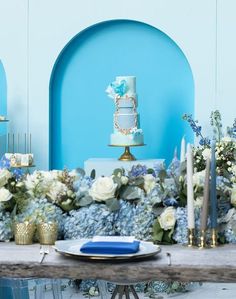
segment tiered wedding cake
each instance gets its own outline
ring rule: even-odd
[[[144,141],[143,140],[143,133],[140,127],[139,115],[137,112],[137,106],[136,83],[136,77],[132,76],[122,76],[116,77],[116,81],[109,85],[106,91],[110,97],[114,99],[116,110],[114,114],[114,131],[111,135],[110,141],[111,145],[123,146],[142,145]]]

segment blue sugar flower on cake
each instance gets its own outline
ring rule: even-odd
[[[111,87],[113,88],[115,94],[121,97],[124,96],[128,89],[127,83],[126,80],[122,80],[122,81],[118,83],[116,82],[111,83]]]

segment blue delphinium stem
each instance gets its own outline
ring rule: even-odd
[[[198,137],[200,137],[199,144],[203,146],[210,146],[210,141],[208,137],[204,137],[202,134],[201,129],[203,129],[201,128],[202,127],[197,125],[198,121],[197,120],[193,120],[192,115],[183,114],[183,120],[186,120],[190,125],[193,131],[196,135]]]

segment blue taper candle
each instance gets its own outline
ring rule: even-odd
[[[217,227],[217,205],[216,186],[216,166],[215,151],[215,147],[216,143],[215,140],[213,140],[211,146],[211,176],[210,195],[210,212],[211,228],[214,229]]]

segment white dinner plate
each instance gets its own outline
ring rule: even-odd
[[[90,260],[108,260],[106,261],[123,260],[142,259],[154,256],[159,253],[161,252],[161,250],[160,246],[156,245],[155,245],[151,242],[140,241],[140,248],[138,252],[133,254],[111,254],[113,255],[107,254],[90,254],[82,253],[80,250],[81,246],[85,243],[89,241],[91,241],[91,239],[79,239],[77,240],[70,240],[56,241],[55,245],[54,247],[57,252],[64,255],[71,256],[83,259]]]

